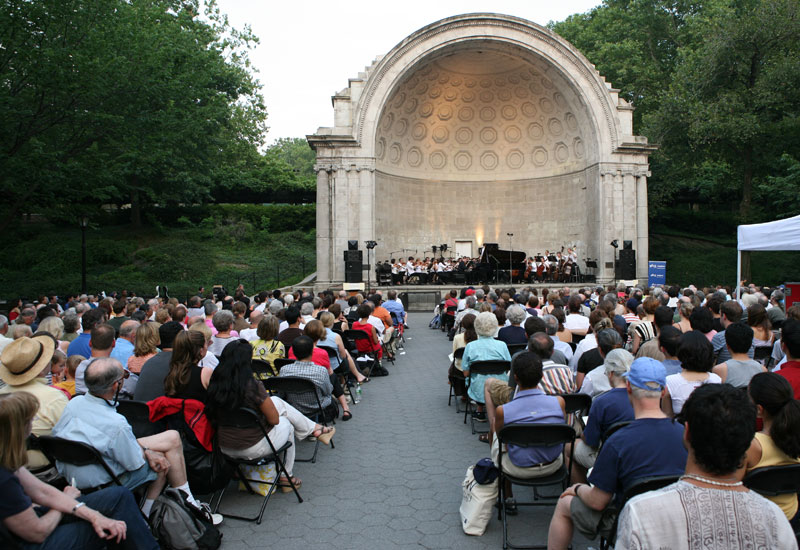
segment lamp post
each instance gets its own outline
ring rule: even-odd
[[[513,286],[513,259],[512,261],[513,253],[513,239],[514,233],[506,233],[509,238],[509,244],[510,248],[509,253],[509,281]]]
[[[82,275],[81,280],[81,288],[82,294],[87,294],[86,271],[86,230],[89,220],[86,215],[80,217],[79,221],[81,229],[81,271]]]

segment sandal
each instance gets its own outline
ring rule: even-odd
[[[372,380],[368,377],[364,377],[361,381],[357,382],[362,384],[370,382]]]
[[[351,411],[347,410],[343,412],[342,416],[342,420],[344,421],[348,421],[352,418],[352,414]]]
[[[336,431],[335,427],[324,427],[316,430],[311,434],[324,444],[328,445]],[[317,435],[318,431],[320,433]]]
[[[490,434],[488,433],[483,433],[479,435],[479,441],[489,444],[491,444]]]
[[[292,487],[288,479],[284,476],[279,477],[279,483],[278,485],[282,493],[288,493],[293,491]],[[299,489],[302,485],[302,480],[292,475],[291,480],[295,488]]]

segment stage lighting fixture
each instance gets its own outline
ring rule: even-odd
[[[440,250],[443,252],[447,251],[448,247],[448,245],[446,244],[441,244],[440,246]]]
[[[366,248],[369,249],[373,249],[377,246],[377,242],[373,240],[369,240],[371,241],[365,241]]]
[[[617,239],[614,239],[610,244],[611,246],[615,248],[615,249],[619,247],[619,244]]]

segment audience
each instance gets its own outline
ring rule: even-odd
[[[175,337],[184,330],[181,324],[173,320],[162,325],[158,329],[158,337],[161,343],[161,351],[144,363],[134,392],[134,399],[138,401],[149,401],[164,395],[164,381],[170,369],[170,363],[173,350],[173,345]]]
[[[746,387],[754,375],[767,371],[765,367],[748,356],[748,351],[752,346],[754,333],[751,327],[743,323],[735,323],[727,326],[724,335],[728,352],[731,358],[713,367],[712,371],[719,376],[722,382],[737,387]]]
[[[164,396],[184,399],[192,399],[205,403],[207,398],[207,388],[214,369],[201,367],[200,362],[207,352],[207,341],[203,334],[197,331],[182,331],[175,337],[172,353],[169,364],[169,371],[164,380]]]
[[[489,375],[480,374],[470,375],[469,368],[471,363],[478,361],[496,360],[507,361],[511,360],[507,345],[500,341],[493,339],[498,327],[497,317],[489,312],[484,312],[477,315],[474,325],[478,339],[467,344],[462,359],[462,371],[465,377],[470,379],[468,390],[468,397],[479,404],[475,416],[482,420],[486,419],[484,407],[484,384]],[[508,374],[492,375],[493,378],[506,382],[508,381]]]
[[[720,377],[711,371],[714,359],[712,346],[705,335],[701,332],[692,330],[683,334],[680,339],[678,358],[681,363],[681,372],[667,377],[666,390],[662,400],[662,406],[667,415],[672,416],[678,415],[682,411],[683,404],[697,387],[706,384],[717,384],[721,383]]]
[[[136,331],[134,342],[134,353],[128,359],[127,364],[123,363],[131,373],[139,375],[143,369],[143,365],[159,352],[159,348],[162,344],[160,337],[160,326],[165,326],[167,323],[158,326],[154,323],[148,322],[144,322]]]

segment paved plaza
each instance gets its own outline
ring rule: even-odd
[[[465,536],[460,525],[461,484],[468,466],[489,455],[489,445],[478,441],[453,406],[447,407],[447,369],[451,343],[441,331],[428,329],[431,313],[411,313],[404,355],[399,355],[395,365],[385,362],[391,375],[366,383],[362,402],[352,406],[353,420],[336,424],[335,449],[322,446],[316,464],[297,463],[294,474],[304,481],[300,491],[305,502],[299,504],[293,494],[277,493],[271,498],[261,524],[225,519],[223,545],[226,550],[273,548],[305,550],[430,548],[502,549],[502,528],[494,515],[483,537]],[[510,517],[510,533],[525,544],[545,543],[552,507],[522,509],[517,517]],[[255,515],[261,498],[232,490],[225,494],[222,510]],[[297,456],[309,456],[314,443],[300,442]],[[515,486],[516,496],[528,500],[530,490]],[[589,548],[585,540],[576,537],[575,549]]]

